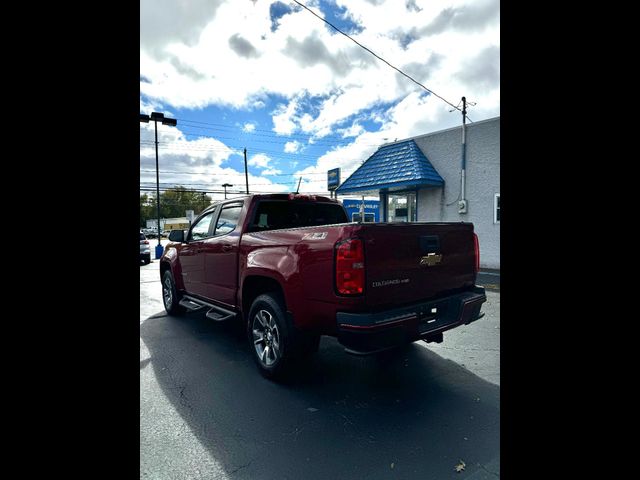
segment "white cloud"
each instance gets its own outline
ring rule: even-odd
[[[213,138],[187,139],[178,127],[158,126],[160,183],[162,187],[179,185],[198,190],[219,191],[210,195],[215,199],[223,199],[222,184],[229,183],[235,186],[228,189],[230,193],[245,191],[245,173],[223,165],[232,155],[243,156],[242,152],[230,148],[221,141]],[[156,188],[155,164],[154,125],[141,123],[140,128],[140,176],[141,188]],[[287,191],[287,187],[273,182],[266,177],[249,174],[250,192],[278,192]],[[270,162],[258,157],[255,162],[266,165]]]
[[[301,142],[295,141],[290,141],[285,143],[284,150],[287,153],[295,153],[299,151],[302,146]]]
[[[261,171],[261,175],[277,175],[282,174],[282,171],[278,169],[273,167],[270,167],[266,169]]]
[[[243,126],[243,131],[246,132],[252,132],[255,130],[256,126],[256,124],[254,123],[245,123]]]
[[[191,15],[183,18],[182,30],[192,32],[187,35],[179,32],[170,37],[172,41],[163,47],[161,56],[144,41],[141,45],[141,71],[152,83],[140,83],[143,93],[177,107],[200,107],[213,104],[249,107],[266,93],[276,93],[292,100],[301,90],[311,95],[329,95],[314,125],[317,131],[379,100],[390,100],[417,87],[344,37],[332,31],[307,11],[299,9],[281,18],[277,30],[272,33],[269,11],[272,2],[264,0],[238,6],[238,2],[217,2],[211,9],[203,3],[199,8],[210,15]],[[452,100],[464,94],[478,97],[482,92],[460,91],[461,84],[452,78],[465,61],[489,46],[499,44],[499,29],[494,5],[497,1],[439,1],[420,4],[422,10],[417,12],[391,0],[374,5],[365,0],[337,0],[337,5],[347,7],[347,15],[364,29],[353,37],[398,67],[410,64],[424,65],[434,53],[445,59],[441,65],[426,73],[418,81],[426,81],[436,92],[443,89],[455,91]],[[398,40],[409,34],[415,39],[405,50]],[[157,20],[149,14],[141,19],[141,27]],[[473,13],[489,12],[478,16],[481,21],[474,23]],[[436,24],[428,33],[421,31]],[[210,21],[203,26],[203,18]]]
[[[354,123],[351,127],[343,129],[338,129],[338,132],[341,133],[343,138],[352,137],[356,137],[365,131],[364,130],[364,129],[360,124]]]
[[[255,166],[259,168],[268,168],[271,160],[267,155],[260,153],[252,156],[247,160],[248,165]]]
[[[164,113],[163,106],[159,102],[151,101],[146,101],[142,98],[140,98],[140,113],[148,115],[155,111],[162,112]]]
[[[174,108],[201,108],[211,105],[250,109],[264,108],[266,95],[279,95],[284,99],[271,114],[275,132],[283,136],[300,130],[318,138],[337,131],[354,142],[321,156],[314,167],[319,173],[338,164],[353,169],[371,149],[370,143],[382,143],[381,138],[395,139],[428,132],[460,124],[460,112],[449,113],[451,107],[433,95],[424,95],[424,90],[325,25],[304,9],[297,9],[279,19],[278,28],[272,33],[269,11],[272,1],[238,2],[226,1],[198,2],[163,39],[150,33],[157,19],[153,9],[141,7],[141,74],[146,80],[139,85],[149,105],[164,105]],[[474,121],[499,115],[500,95],[499,73],[500,35],[498,0],[440,0],[400,2],[396,0],[336,0],[336,4],[347,9],[345,17],[357,23],[361,29],[354,38],[455,105],[463,95],[477,104],[469,109],[469,115]],[[381,123],[379,135],[366,132],[352,119],[380,104],[395,105],[380,116]],[[317,109],[307,111],[305,101],[311,98],[322,99]],[[183,7],[167,7],[169,13],[162,14],[160,25]],[[311,188],[317,188],[322,182],[316,181]]]
[[[274,112],[272,112],[272,120],[274,124],[274,131],[279,134],[284,135],[291,134],[297,127],[296,122],[300,122],[295,115],[298,105],[298,99],[294,98],[288,105],[280,104]]]

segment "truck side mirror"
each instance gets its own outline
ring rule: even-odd
[[[169,235],[169,239],[170,241],[175,242],[184,243],[185,239],[184,238],[184,230],[172,230]]]

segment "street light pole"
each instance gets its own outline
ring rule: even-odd
[[[221,186],[224,188],[224,198],[227,199],[227,193],[226,188],[229,187],[233,187],[233,185],[226,183]]]
[[[156,187],[157,199],[156,197],[157,205],[157,221],[158,243],[155,250],[156,255],[156,259],[158,259],[162,256],[163,250],[161,243],[161,231],[160,220],[161,222],[160,205],[159,178],[159,162],[158,147],[157,124],[158,120],[164,125],[177,126],[177,119],[165,118],[164,114],[157,112],[152,112],[151,115],[140,114],[140,121],[146,123],[152,120],[154,121],[155,139],[156,165]]]
[[[161,217],[160,212],[160,203],[159,180],[159,161],[158,148],[157,125],[157,121],[158,120],[154,119],[155,140],[155,144],[156,176],[156,180],[157,194],[156,198],[157,208],[157,237],[158,243],[156,247],[156,259],[160,258],[157,251],[160,251],[160,257],[162,254],[161,236],[160,221]]]

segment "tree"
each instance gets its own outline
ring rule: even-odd
[[[189,189],[182,186],[178,186],[160,193],[160,212],[162,218],[177,218],[186,216],[186,210],[194,210],[196,215],[211,204],[212,198],[206,194]],[[150,195],[144,194],[140,196],[140,225],[145,227],[147,219],[157,219],[156,202],[155,195]]]
[[[145,193],[140,196],[140,227],[145,229],[146,225],[146,221],[156,217],[155,210],[155,198],[151,197]]]

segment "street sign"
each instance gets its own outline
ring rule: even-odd
[[[334,168],[336,169],[329,170],[328,173],[328,182],[327,187],[329,191],[331,191],[335,190],[339,187],[340,183],[340,168]]]

